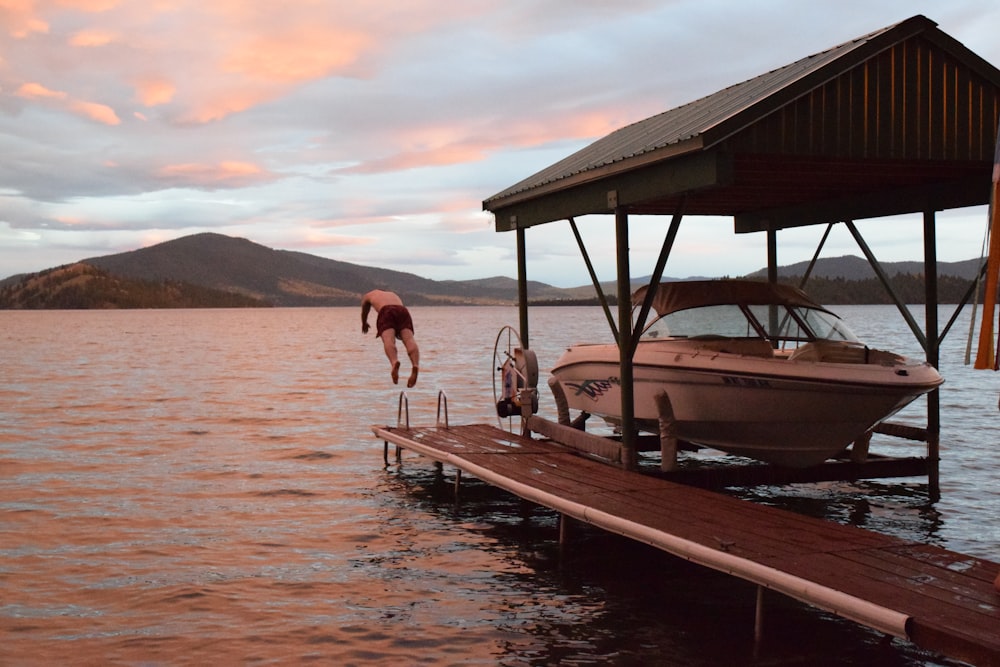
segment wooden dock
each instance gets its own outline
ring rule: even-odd
[[[1000,666],[1000,595],[994,587],[1000,564],[932,546],[825,521],[626,470],[588,458],[555,442],[514,435],[489,424],[419,428],[374,426],[372,431],[385,442],[419,453],[535,503],[552,508],[569,517],[654,546],[679,557],[727,573],[878,630],[905,639],[922,648],[981,666]]]

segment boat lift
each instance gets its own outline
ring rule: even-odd
[[[629,216],[671,216],[651,282],[659,282],[683,217],[732,216],[736,233],[765,232],[769,281],[777,281],[777,234],[782,228],[845,224],[895,303],[933,366],[938,366],[940,343],[977,287],[973,284],[943,331],[938,330],[936,211],[988,204],[1000,109],[1000,71],[938,28],[934,22],[919,15],[692,102],[622,128],[484,201],[483,208],[494,214],[496,230],[516,232],[520,340],[529,346],[526,233],[533,225],[569,221],[619,347],[622,390],[621,462],[628,470],[637,466],[638,438],[634,423],[632,357],[649,304],[642,304],[635,332],[630,316]],[[924,246],[925,324],[921,330],[858,230],[854,221],[905,214],[921,214]],[[869,455],[865,443],[858,443],[854,462],[824,465],[826,472],[809,469],[782,478],[786,481],[927,475],[931,498],[939,497],[940,398],[937,390],[928,395],[926,428],[880,425],[877,431],[926,442],[925,458],[886,460]],[[597,214],[615,217],[617,321],[600,286],[576,225],[577,217]]]

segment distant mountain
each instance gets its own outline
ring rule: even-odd
[[[168,283],[202,287],[216,292],[240,295],[263,305],[288,306],[342,306],[359,304],[362,294],[377,287],[395,291],[409,304],[514,304],[517,299],[517,280],[501,277],[464,281],[435,281],[409,273],[352,264],[298,252],[271,249],[248,240],[212,233],[202,233],[123,253],[85,259],[80,264],[95,267],[109,275],[128,280],[149,283]],[[572,299],[563,289],[537,282],[529,282],[531,299]],[[5,293],[41,274],[14,276],[0,282]],[[0,299],[0,307],[21,307],[10,295],[6,304]],[[67,305],[37,306],[59,308]]]
[[[867,260],[860,257],[847,255],[839,257],[818,259],[810,277],[831,279],[864,280],[875,277],[875,273]],[[950,276],[972,281],[981,269],[982,259],[971,259],[958,262],[937,262],[937,272],[939,276]],[[922,261],[882,262],[883,268],[887,275],[892,276],[901,274],[920,275],[924,274],[924,266]],[[779,277],[792,277],[804,275],[809,265],[808,260],[777,268]],[[747,276],[751,278],[767,278],[767,269],[763,268]]]
[[[342,262],[299,252],[271,249],[248,240],[204,232],[129,252],[86,259],[79,263],[29,275],[13,276],[0,282],[0,308],[181,307],[211,307],[245,305],[302,306],[355,306],[366,291],[379,287],[395,291],[410,305],[509,305],[517,303],[517,280],[503,276],[465,281],[435,281],[409,273]],[[867,261],[855,256],[818,259],[806,290],[823,303],[878,303],[886,297]],[[980,259],[939,264],[943,302],[958,300],[980,268]],[[565,289],[529,280],[528,292],[531,303],[596,303],[596,296],[592,284]],[[922,295],[922,262],[885,263],[885,271],[904,286],[907,294]],[[786,280],[803,274],[809,263],[801,262],[779,268],[779,277]],[[616,291],[614,280],[601,285],[606,296],[613,302]],[[633,288],[648,282],[649,276],[632,280]],[[762,278],[767,274],[763,268],[747,277]]]
[[[83,260],[114,274],[148,280],[182,280],[215,289],[239,293],[267,301],[278,306],[334,306],[357,305],[363,293],[378,287],[397,292],[408,304],[507,304],[516,302],[516,281],[504,277],[471,281],[435,281],[409,273],[342,262],[300,252],[271,249],[248,240],[203,232],[135,251]],[[533,291],[559,296],[562,291],[540,283],[533,283]]]
[[[262,307],[270,304],[244,295],[170,280],[151,281],[115,276],[98,267],[83,263],[77,263],[43,271],[0,286],[0,308],[17,309],[94,309],[211,307],[215,308]]]

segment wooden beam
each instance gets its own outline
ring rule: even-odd
[[[543,436],[560,444],[585,454],[594,455],[615,463],[621,462],[621,445],[616,441],[568,426],[560,424],[533,414],[527,421],[528,429],[532,432]]]
[[[611,214],[616,207],[608,204],[607,192],[617,191],[617,207],[624,207],[659,198],[675,196],[694,190],[728,184],[732,178],[732,159],[729,155],[714,151],[679,157],[601,179],[595,179],[567,189],[555,191],[495,209],[495,228],[498,233],[588,214]]]
[[[840,199],[819,201],[801,205],[743,212],[734,216],[735,233],[747,233],[817,224],[835,223],[847,219],[856,220],[911,213],[922,213],[927,210],[944,210],[985,204],[984,193],[989,191],[988,184],[984,185],[977,179],[923,185],[887,191],[856,193]]]

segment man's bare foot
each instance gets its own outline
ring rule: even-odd
[[[410,388],[414,387],[417,381],[418,371],[418,367],[413,367],[409,378],[407,383],[407,387]]]
[[[393,367],[391,373],[393,384],[397,384],[398,382],[399,376],[400,362],[398,361],[393,364]]]

